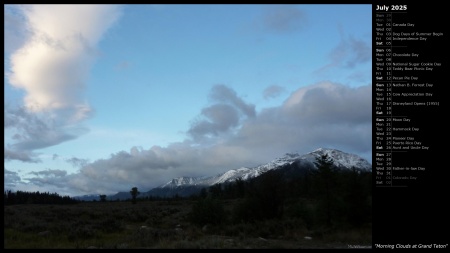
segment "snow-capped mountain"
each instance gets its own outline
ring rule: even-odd
[[[334,165],[339,168],[350,169],[354,167],[364,170],[372,170],[372,165],[366,160],[358,156],[358,155],[346,153],[335,149],[319,148],[319,149],[301,156],[300,159],[306,160],[310,162],[315,162],[316,158],[326,154],[333,159]]]
[[[196,185],[205,178],[203,177],[177,177],[179,178],[175,178],[163,185],[159,186],[159,188],[173,188],[190,185]]]
[[[353,167],[364,170],[372,170],[372,165],[366,160],[356,155],[343,152],[335,149],[320,148],[312,152],[300,156],[298,153],[289,153],[268,163],[252,168],[243,167],[238,169],[233,169],[217,175],[208,177],[183,177],[175,178],[163,185],[156,188],[160,191],[162,189],[173,189],[190,186],[205,187],[214,185],[220,183],[232,182],[239,178],[246,180],[257,177],[267,171],[280,168],[285,165],[294,163],[295,162],[299,162],[304,166],[316,168],[314,163],[318,157],[326,154],[332,159],[335,166],[342,169],[350,169]]]
[[[242,167],[238,169],[232,169],[220,174],[212,176],[194,177],[181,177],[175,178],[160,186],[154,188],[147,192],[142,192],[138,197],[156,196],[159,197],[171,197],[177,195],[182,197],[186,197],[194,194],[198,194],[202,188],[221,183],[230,183],[240,178],[243,180],[249,180],[257,177],[270,170],[280,169],[286,166],[297,162],[299,170],[310,169],[316,169],[315,163],[316,159],[326,153],[332,159],[335,166],[341,169],[349,169],[356,167],[357,169],[371,171],[373,166],[366,160],[356,155],[343,152],[335,149],[320,148],[306,154],[300,155],[297,153],[287,153],[283,156],[272,161],[252,168]],[[107,199],[115,200],[117,199],[124,200],[131,197],[129,192],[117,192],[119,193],[107,197]],[[91,201],[94,199],[99,200],[98,194],[93,196],[78,197],[81,199]]]

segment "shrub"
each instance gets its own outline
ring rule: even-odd
[[[202,226],[208,224],[216,225],[223,223],[226,219],[226,214],[224,208],[222,204],[219,200],[211,198],[212,197],[208,197],[198,201],[193,205],[192,210],[189,214],[189,220],[193,223],[197,225]]]

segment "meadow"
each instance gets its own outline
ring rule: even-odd
[[[371,226],[333,231],[325,231],[320,229],[308,230],[302,219],[293,217],[244,223],[228,222],[200,226],[192,222],[191,215],[193,206],[198,200],[186,199],[173,200],[141,201],[136,204],[129,202],[84,202],[68,205],[43,205],[31,204],[4,206],[4,249],[81,249],[96,248],[107,249],[174,248],[213,249],[278,248],[284,249],[295,248],[347,248],[351,245],[371,246]],[[226,216],[231,214],[239,200],[221,200]]]

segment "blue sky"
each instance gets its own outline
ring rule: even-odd
[[[5,5],[4,91],[5,117],[5,189],[58,192],[63,195],[110,194],[137,186],[143,192],[177,177],[212,175],[231,169],[254,166],[268,162],[289,152],[308,153],[322,146],[360,155],[371,162],[372,145],[371,110],[371,5],[309,5]]]

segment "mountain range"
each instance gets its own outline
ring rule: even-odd
[[[318,169],[315,164],[317,158],[325,154],[332,159],[334,166],[339,169],[350,169],[355,168],[368,171],[372,171],[372,165],[366,160],[357,155],[346,153],[340,150],[325,148],[320,148],[311,152],[301,155],[297,153],[287,153],[283,156],[272,161],[252,168],[242,167],[238,169],[232,169],[222,173],[213,176],[191,177],[177,177],[160,186],[154,188],[147,192],[140,193],[139,197],[171,197],[177,195],[181,197],[185,197],[194,194],[199,193],[202,188],[212,186],[218,184],[231,183],[239,178],[245,181],[256,177],[270,170],[275,170],[294,163],[298,163],[298,168]],[[129,192],[119,192],[116,194],[107,196],[107,199],[114,200],[125,200],[131,197]],[[85,195],[85,196],[74,197],[81,200],[89,201],[95,199],[99,199],[98,195]]]

